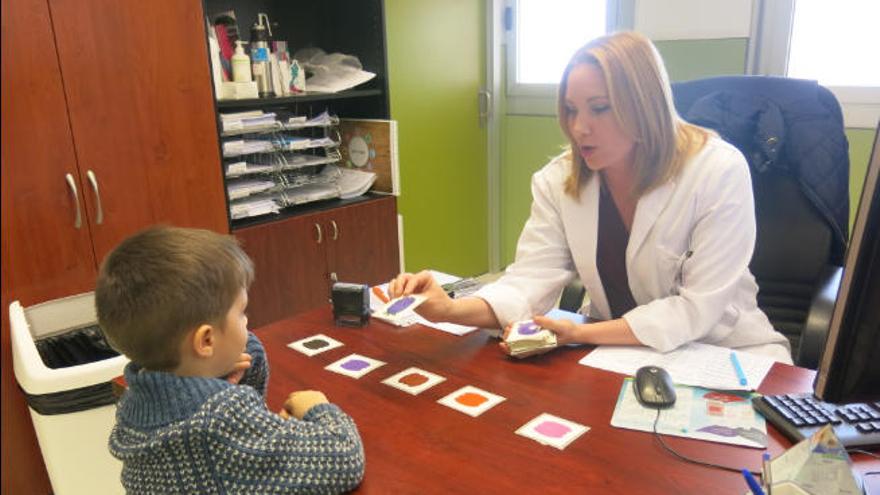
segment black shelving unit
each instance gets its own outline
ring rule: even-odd
[[[219,111],[228,110],[237,110],[257,108],[288,107],[302,103],[317,102],[346,99],[370,97],[382,95],[381,89],[353,89],[335,93],[306,93],[281,97],[232,100],[221,100],[217,102],[217,107]]]
[[[211,20],[218,13],[233,10],[238,24],[240,38],[247,42],[258,12],[269,15],[274,40],[286,41],[291,57],[299,49],[317,47],[328,53],[342,53],[357,56],[365,70],[377,74],[373,79],[355,88],[336,93],[307,93],[280,97],[217,101],[215,107],[218,117],[218,135],[222,131],[218,114],[254,110],[269,112],[285,111],[311,118],[324,110],[341,118],[365,118],[388,119],[390,115],[389,107],[384,14],[384,2],[380,0],[204,0],[205,15]],[[291,216],[329,209],[371,199],[369,194],[355,200],[323,200],[313,204],[298,205],[282,209],[281,213],[234,220],[230,219],[230,226],[233,231],[242,227],[277,221]]]

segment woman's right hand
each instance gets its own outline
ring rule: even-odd
[[[449,321],[454,301],[437,282],[429,271],[422,271],[416,274],[402,273],[389,283],[388,291],[391,299],[407,295],[417,294],[424,296],[428,299],[416,308],[415,312],[428,320],[436,322]]]

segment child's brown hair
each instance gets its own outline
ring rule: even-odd
[[[160,226],[144,230],[124,240],[103,261],[98,277],[95,297],[98,320],[111,345],[136,363],[148,369],[166,371],[176,368],[179,363],[182,340],[187,333],[203,324],[223,326],[226,315],[242,289],[247,289],[254,278],[253,263],[232,236],[199,229]]]

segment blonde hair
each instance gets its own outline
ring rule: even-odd
[[[712,132],[686,122],[678,115],[674,106],[669,79],[661,57],[652,42],[642,35],[634,32],[622,32],[593,39],[574,54],[565,69],[559,86],[558,101],[558,121],[570,144],[566,154],[571,159],[571,171],[565,183],[565,192],[577,199],[581,187],[592,174],[577,149],[566,120],[565,103],[569,74],[574,67],[583,64],[590,64],[599,68],[603,74],[613,115],[621,129],[634,140],[634,166],[636,178],[632,193],[638,197],[675,176],[690,157],[702,149]]]
[[[102,263],[95,292],[95,302],[99,324],[112,346],[143,367],[159,371],[173,370],[179,363],[181,343],[186,333],[205,323],[224,327],[226,316],[242,289],[247,289],[254,278],[253,264],[234,237],[200,229],[169,227],[153,227],[131,236],[118,245]]]

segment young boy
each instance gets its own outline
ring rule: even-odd
[[[103,262],[96,286],[97,318],[111,345],[131,359],[124,373],[129,388],[118,404],[117,421],[109,442],[111,453],[123,462],[122,483],[128,493],[245,493],[338,492],[351,490],[361,482],[364,470],[363,446],[353,420],[316,390],[290,394],[280,415],[268,411],[264,399],[269,368],[261,342],[246,329],[247,290],[253,278],[253,264],[232,237],[195,229],[160,227],[144,230],[122,242]]]

